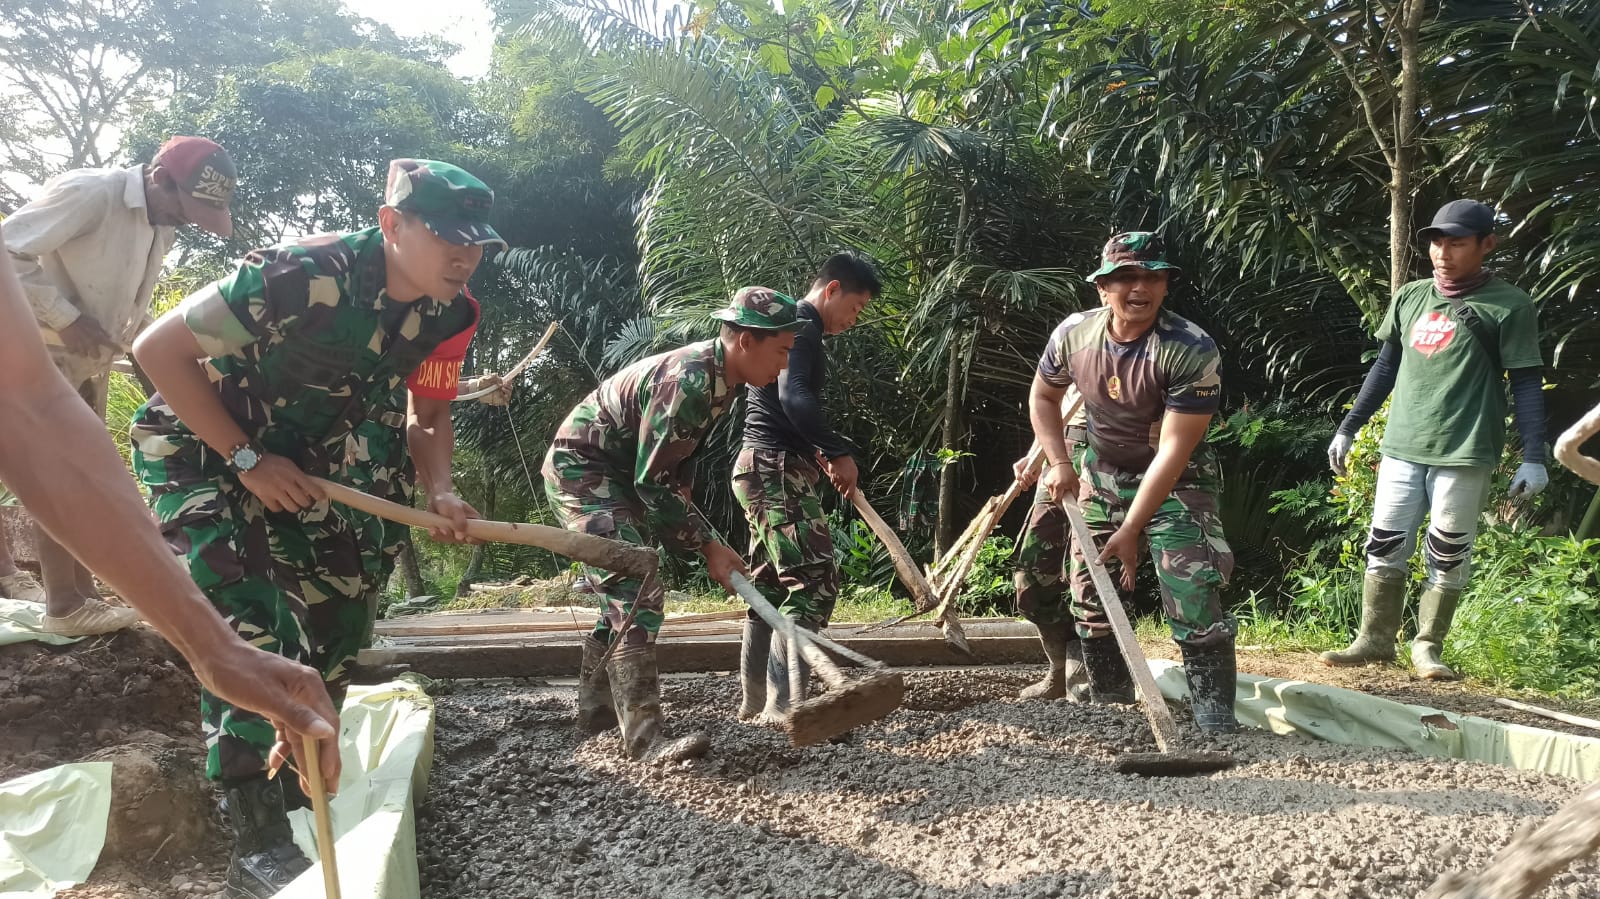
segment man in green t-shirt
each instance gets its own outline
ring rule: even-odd
[[[1430,518],[1423,545],[1428,582],[1420,599],[1412,658],[1418,674],[1426,679],[1454,679],[1455,673],[1440,660],[1440,650],[1469,575],[1471,551],[1493,472],[1504,446],[1507,378],[1524,459],[1509,487],[1513,500],[1528,500],[1546,487],[1544,414],[1537,314],[1530,296],[1483,267],[1484,258],[1496,247],[1493,210],[1481,203],[1461,199],[1444,205],[1419,236],[1428,243],[1434,277],[1407,283],[1397,293],[1378,332],[1380,353],[1329,448],[1330,467],[1341,476],[1356,433],[1394,392],[1384,437],[1369,541],[1360,632],[1347,649],[1322,653],[1325,665],[1344,666],[1393,661],[1408,582],[1408,567],[1424,517]]]

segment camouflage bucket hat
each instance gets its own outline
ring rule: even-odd
[[[801,324],[797,317],[797,303],[792,297],[764,287],[745,287],[736,292],[728,306],[711,314],[712,318],[743,327],[777,332],[797,330]]]
[[[419,159],[397,159],[390,163],[385,198],[385,204],[420,216],[431,232],[448,242],[459,245],[497,246],[503,251],[508,245],[488,222],[493,203],[493,193],[482,181],[459,167],[448,163]]]
[[[1181,274],[1181,268],[1166,261],[1165,256],[1165,244],[1161,237],[1153,232],[1124,232],[1114,236],[1104,245],[1101,266],[1086,278],[1091,283],[1121,268],[1133,266],[1154,271],[1165,270]]]

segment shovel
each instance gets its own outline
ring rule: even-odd
[[[1108,571],[1099,560],[1095,541],[1075,498],[1067,497],[1060,502],[1069,519],[1074,537],[1081,551],[1123,657],[1132,674],[1142,701],[1141,706],[1157,743],[1158,751],[1153,753],[1125,753],[1114,760],[1115,771],[1150,776],[1177,776],[1206,773],[1234,767],[1235,761],[1231,753],[1184,749],[1180,744],[1177,727],[1150,670]]]
[[[905,687],[902,675],[885,669],[882,664],[843,646],[820,634],[798,627],[794,621],[778,612],[746,577],[736,571],[731,573],[730,580],[739,596],[778,634],[795,645],[829,689],[822,695],[808,700],[794,707],[784,724],[792,745],[799,746],[820,743],[886,716],[900,706],[904,699]],[[865,676],[853,680],[847,679],[825,652],[824,648],[866,667],[868,671]]]
[[[947,642],[960,652],[969,657],[974,655],[957,616],[947,602],[940,604],[938,596],[896,535],[872,507],[859,488],[853,491],[850,498],[857,510],[889,552],[895,568],[901,579],[912,592],[916,608],[920,610],[938,608],[940,613],[936,620]]]

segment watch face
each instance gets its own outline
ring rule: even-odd
[[[237,450],[233,453],[232,459],[234,466],[243,471],[247,471],[253,468],[259,461],[259,454],[253,449],[249,447],[244,447]]]

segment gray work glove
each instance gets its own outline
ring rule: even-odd
[[[1547,487],[1549,479],[1546,468],[1543,464],[1523,462],[1518,468],[1509,485],[1508,494],[1511,499],[1518,501],[1527,501],[1540,493]]]
[[[1338,476],[1344,476],[1347,472],[1347,460],[1353,445],[1353,436],[1342,433],[1336,433],[1328,448],[1328,459],[1331,470]]]

